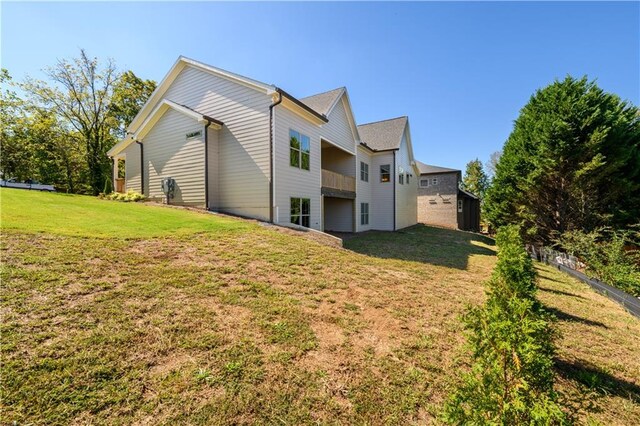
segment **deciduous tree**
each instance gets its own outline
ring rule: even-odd
[[[152,80],[145,80],[138,77],[130,70],[123,73],[115,83],[110,107],[110,111],[116,122],[116,126],[113,133],[119,139],[126,137],[126,129],[155,89],[156,87],[156,82]]]
[[[105,153],[113,146],[115,139],[112,134],[112,129],[116,127],[114,118],[109,112],[114,85],[118,79],[118,74],[114,64],[110,59],[101,67],[96,58],[90,58],[85,51],[81,50],[80,57],[70,60],[61,60],[53,67],[46,69],[50,82],[32,79],[28,79],[24,86],[33,96],[38,105],[54,113],[61,122],[78,132],[80,139],[85,144],[85,154],[88,171],[88,183],[95,195],[101,192],[110,181],[110,163]]]

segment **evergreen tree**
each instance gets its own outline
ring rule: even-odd
[[[462,183],[462,189],[471,193],[477,196],[482,200],[489,184],[489,180],[487,175],[484,170],[482,162],[476,158],[476,159],[467,163],[465,172]]]
[[[528,240],[549,243],[566,231],[577,229],[587,231],[606,225],[624,229],[640,219],[640,113],[637,107],[622,101],[615,95],[606,93],[585,77],[579,80],[569,77],[536,92],[521,111],[497,164],[495,176],[485,199],[486,214],[490,223],[496,227],[508,224],[520,224]]]
[[[530,258],[525,250],[517,227],[509,226],[499,230],[497,240],[498,250],[498,262],[491,278],[487,284],[487,300],[484,306],[469,309],[463,318],[465,327],[470,333],[468,338],[472,351],[473,362],[471,371],[464,376],[462,384],[450,398],[445,408],[444,420],[454,424],[538,425],[565,424],[568,420],[556,401],[557,397],[553,389],[554,377],[552,357],[554,353],[553,339],[554,331],[540,303],[536,298],[535,271]]]

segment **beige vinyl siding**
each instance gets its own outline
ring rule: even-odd
[[[223,122],[224,126],[218,132],[218,162],[211,161],[209,179],[217,188],[218,194],[210,201],[210,207],[217,210],[268,220],[269,214],[269,108],[271,101],[270,96],[238,83],[189,66],[187,66],[177,77],[165,94],[165,98],[186,106]],[[217,164],[217,173],[211,174],[213,164]],[[212,160],[212,153],[208,160]]]
[[[290,225],[290,197],[310,198],[310,227],[317,230],[322,230],[321,205],[321,161],[319,127],[309,122],[290,110],[278,105],[274,110],[274,179],[275,183],[274,192],[274,200],[275,204],[274,221],[281,224]],[[289,147],[290,147],[289,134],[290,128],[310,137],[310,171],[290,166]]]
[[[161,181],[163,177],[172,177],[176,180],[175,196],[170,202],[174,204],[185,205],[204,206],[205,197],[204,172],[204,133],[197,137],[187,139],[186,134],[203,130],[203,126],[193,119],[173,109],[168,109],[142,141],[144,146],[145,182],[145,193],[150,199],[159,200],[163,199],[164,195],[161,188]]]
[[[396,229],[400,229],[417,224],[417,182],[419,178],[416,174],[410,162],[409,147],[407,140],[406,129],[400,147],[396,154]],[[405,174],[403,186],[398,183],[399,169]],[[411,173],[410,184],[406,184],[406,174]]]
[[[125,190],[133,190],[140,193],[142,192],[140,174],[140,146],[135,143],[130,145],[123,151],[125,155]]]
[[[321,136],[333,144],[355,155],[355,149],[356,145],[351,127],[348,120],[347,111],[344,105],[345,99],[344,94],[328,116],[329,122],[323,125],[320,132]]]
[[[360,232],[372,229],[372,225],[376,214],[376,207],[371,203],[372,195],[372,184],[374,184],[375,174],[372,165],[372,158],[367,149],[362,147],[358,147],[357,152],[356,194],[357,192],[356,203],[356,232]],[[361,209],[361,203],[369,203],[369,225],[360,225]],[[361,160],[369,165],[369,178],[368,182],[365,182],[360,179],[360,164]]]
[[[378,230],[394,230],[394,185],[393,180],[394,176],[393,172],[394,154],[393,150],[388,152],[376,153],[372,155],[371,160],[369,177],[372,189],[371,193],[370,216],[371,229]],[[384,183],[380,182],[380,166],[386,164],[390,165],[391,171],[391,181]]]
[[[331,148],[326,148],[322,149],[322,158],[323,168],[334,172],[349,176],[356,176],[356,157],[345,152],[337,148],[333,147]]]
[[[219,209],[220,202],[219,171],[219,136],[220,130],[208,128],[208,174],[209,183],[208,187],[209,195],[209,202],[208,209],[215,210]]]

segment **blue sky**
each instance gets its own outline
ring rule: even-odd
[[[131,69],[139,76],[159,81],[180,54],[269,83],[276,84],[299,98],[344,85],[348,88],[357,122],[364,123],[404,115],[409,115],[416,157],[424,162],[463,169],[467,161],[479,157],[483,162],[504,143],[520,110],[534,91],[567,74],[592,77],[602,88],[638,105],[640,100],[640,3],[551,2],[529,3],[506,2],[484,3],[183,3],[1,3],[1,63],[18,81],[28,74],[41,78],[41,69],[61,59],[76,56],[80,47],[100,58],[112,57],[121,69]]]

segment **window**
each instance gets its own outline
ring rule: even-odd
[[[398,179],[399,184],[403,185],[404,183],[404,174],[399,174]]]
[[[390,165],[386,164],[388,165],[381,165],[380,168],[380,181],[383,182],[390,182]]]
[[[409,184],[410,184],[410,176],[411,176],[408,172],[406,175],[406,183]]]
[[[290,165],[293,167],[300,168],[306,170],[310,170],[310,138],[294,130],[290,130]]]
[[[368,225],[369,223],[369,203],[361,203],[361,213],[360,211],[361,217],[361,225]]]
[[[433,185],[437,185],[438,183],[438,179],[436,178],[432,178],[432,180],[431,184]]]
[[[290,198],[291,217],[290,222],[304,227],[310,227],[310,199],[300,198]]]
[[[459,213],[460,211],[460,214],[463,210],[463,200],[458,200],[457,203],[457,209]]]
[[[368,182],[369,180],[369,166],[367,163],[361,162],[360,163],[360,179],[363,181]]]
[[[420,182],[420,186],[423,187],[428,187],[429,185],[429,179],[421,179]]]

